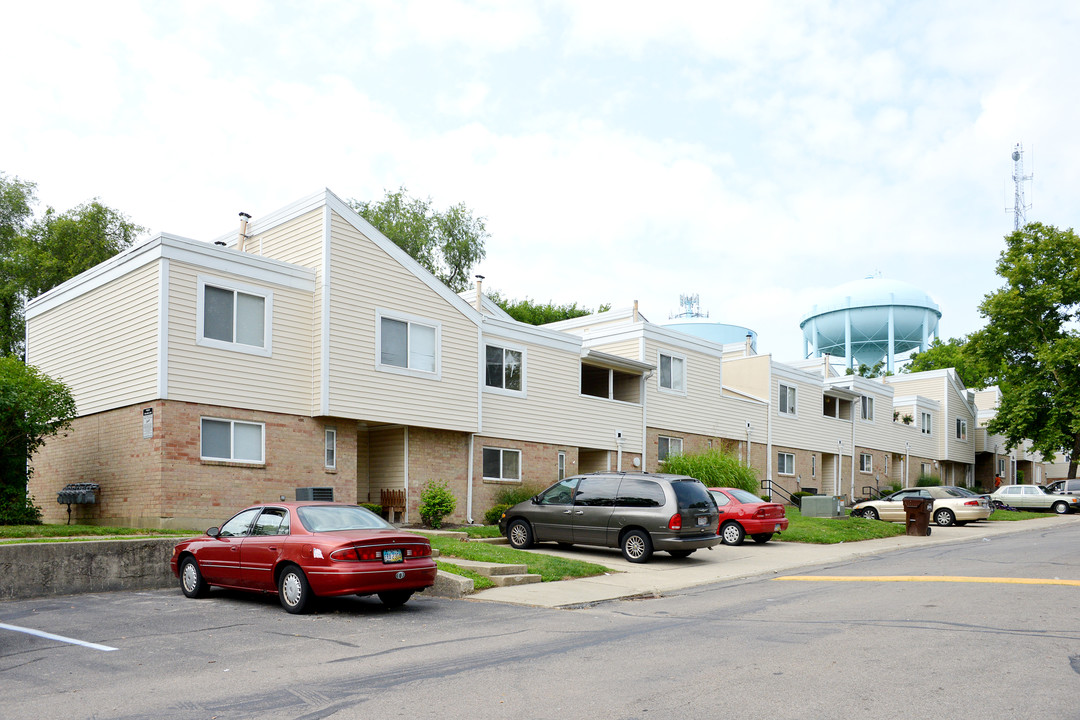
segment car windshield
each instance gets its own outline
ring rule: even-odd
[[[311,532],[328,532],[346,530],[369,529],[391,529],[395,527],[373,513],[359,506],[303,506],[297,509],[297,513],[303,525]]]
[[[764,502],[761,498],[751,493],[741,489],[733,488],[728,491],[729,493],[742,503],[757,503]]]
[[[708,511],[716,509],[715,501],[711,498],[711,494],[701,482],[695,479],[688,480],[676,480],[671,483],[676,495],[679,509]]]

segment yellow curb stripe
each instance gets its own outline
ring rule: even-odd
[[[781,576],[773,579],[785,581],[832,582],[937,582],[1014,584],[1080,586],[1080,580],[1058,579],[986,577],[942,576]]]

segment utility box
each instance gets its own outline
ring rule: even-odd
[[[845,516],[844,505],[841,499],[835,496],[817,495],[813,496],[802,496],[800,504],[801,506],[801,514],[805,517],[832,518],[840,518]]]

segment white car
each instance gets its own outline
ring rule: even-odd
[[[1059,514],[1063,514],[1080,511],[1080,497],[1069,495],[1063,495],[1046,493],[1042,488],[1035,485],[1005,485],[995,490],[990,496],[992,502],[1019,509],[1040,510],[1051,510]]]
[[[987,499],[953,487],[931,486],[904,489],[878,500],[860,502],[852,507],[851,514],[871,519],[879,519],[885,521],[906,522],[906,515],[903,500],[907,498],[931,499],[933,503],[931,518],[933,522],[942,527],[965,524],[969,522],[987,519],[992,511]]]

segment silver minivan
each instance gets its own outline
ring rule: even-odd
[[[532,498],[506,510],[500,520],[500,530],[514,548],[525,549],[537,542],[553,541],[566,545],[576,544],[619,547],[627,561],[639,563],[648,561],[654,550],[665,551],[675,557],[687,557],[697,549],[711,547],[723,541],[718,534],[719,513],[715,502],[703,483],[692,477],[667,474],[602,472],[575,476],[560,481]]]

